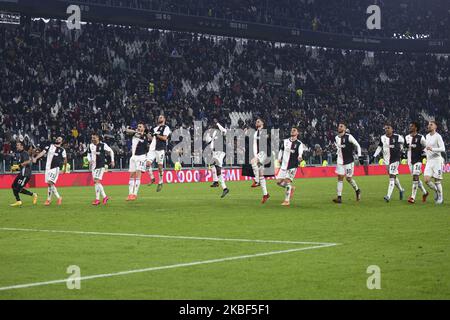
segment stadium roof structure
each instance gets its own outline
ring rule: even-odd
[[[82,1],[50,0],[0,0],[0,10],[11,10],[11,12],[17,12],[27,18],[36,17],[62,19],[66,20],[69,16],[67,9],[69,5],[76,5],[80,8],[82,21],[136,26],[168,30],[195,32],[217,35],[306,45],[324,47],[372,51],[415,52],[444,53],[450,53],[450,39],[433,39],[425,36],[418,39],[412,39],[399,34],[394,38],[370,36],[355,36],[350,34],[321,32],[277,25],[265,24],[247,21],[239,21],[213,17],[189,15],[175,12],[156,11],[131,7],[115,6],[113,1],[98,1],[86,0]]]

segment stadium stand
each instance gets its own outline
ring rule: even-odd
[[[445,0],[406,0],[398,1],[376,0],[340,0],[336,1],[322,0],[280,0],[276,1],[246,0],[229,0],[225,1],[217,0],[81,0],[80,3],[104,5],[176,13],[181,14],[239,21],[244,21],[283,26],[315,31],[350,34],[357,36],[370,35],[374,36],[419,38],[423,36],[439,39],[448,39],[450,31],[450,3]],[[383,13],[383,30],[366,30],[366,16],[360,14],[365,11],[367,7],[374,4],[379,6]]]
[[[0,68],[2,76],[0,87],[0,141],[2,145],[1,158],[8,161],[16,139],[23,139],[32,144],[38,145],[57,135],[66,136],[70,162],[75,164],[74,169],[82,168],[82,155],[92,130],[100,132],[119,157],[126,158],[130,143],[119,129],[142,120],[151,123],[163,111],[171,128],[184,127],[192,129],[194,120],[203,121],[205,129],[214,118],[227,125],[246,126],[245,120],[235,118],[239,114],[249,122],[248,114],[265,118],[268,126],[279,128],[284,132],[292,125],[300,126],[302,139],[309,147],[310,163],[321,163],[323,159],[331,160],[332,143],[338,120],[345,119],[365,150],[373,151],[385,120],[395,121],[396,131],[406,135],[409,121],[435,118],[441,122],[441,132],[446,142],[450,141],[447,121],[450,117],[450,62],[445,55],[380,53],[314,48],[303,46],[129,27],[87,24],[80,30],[69,31],[63,22],[55,20],[45,23],[41,20],[35,20],[14,29],[5,29],[0,47]]]

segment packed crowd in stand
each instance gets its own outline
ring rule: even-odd
[[[82,155],[93,131],[99,132],[120,159],[129,156],[130,142],[122,131],[127,125],[135,126],[140,120],[153,125],[158,115],[164,113],[172,130],[181,127],[192,129],[194,120],[202,121],[206,129],[215,118],[225,126],[231,126],[230,112],[252,112],[253,117],[262,116],[269,128],[280,128],[283,136],[287,134],[291,125],[300,127],[300,138],[309,147],[308,160],[318,163],[318,159],[330,159],[338,121],[345,120],[351,132],[358,139],[366,153],[375,149],[385,121],[394,121],[396,132],[405,135],[410,121],[439,120],[439,129],[446,143],[450,142],[449,126],[450,112],[450,62],[447,57],[422,54],[371,53],[356,51],[330,50],[248,40],[248,41],[202,35],[93,24],[82,25],[81,31],[68,31],[64,23],[53,21],[45,23],[41,20],[27,23],[15,29],[0,29],[0,121],[1,160],[8,160],[14,147],[14,140],[23,139],[29,144],[40,145],[59,135],[65,138],[69,160],[81,163]],[[241,121],[238,126],[244,127],[249,124]]]
[[[377,0],[283,0],[229,0],[225,1],[219,0],[80,0],[86,3],[160,11],[222,19],[251,22],[299,28],[305,30],[348,34],[360,36],[364,35],[392,37],[396,34],[413,37],[417,35],[428,35],[432,38],[448,39],[450,34],[450,3],[446,0],[407,0],[399,1]],[[366,12],[367,7],[374,4],[380,7],[382,15],[382,30],[367,30],[366,20],[369,16]]]

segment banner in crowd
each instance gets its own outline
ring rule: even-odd
[[[164,183],[183,183],[206,182],[212,181],[212,175],[210,170],[206,169],[186,169],[178,171],[170,170],[164,171]],[[88,186],[93,185],[93,180],[90,172],[75,172],[71,173],[60,174],[57,186]],[[335,167],[331,166],[325,167],[301,167],[297,169],[296,179],[307,178],[332,177],[336,176],[335,171]],[[103,182],[104,185],[128,185],[129,179],[129,173],[122,171],[112,171],[104,173]],[[386,167],[381,165],[373,165],[369,166],[355,166],[355,176],[374,175],[381,175],[386,174]],[[250,180],[253,178],[243,176],[241,168],[224,169],[223,172],[226,181],[241,181]],[[34,174],[29,184],[30,187],[46,187],[45,181],[45,177],[43,173]],[[4,174],[0,176],[0,188],[9,188],[16,176],[15,174]],[[399,170],[400,174],[409,174],[409,169],[407,165],[400,165]],[[143,173],[142,183],[146,184],[150,182],[149,172]],[[444,165],[444,172],[450,173],[450,164]],[[154,171],[156,179],[158,178],[157,171]]]

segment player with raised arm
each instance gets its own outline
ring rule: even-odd
[[[169,139],[171,132],[170,128],[166,124],[166,119],[164,115],[160,115],[158,118],[158,125],[150,130],[151,140],[150,149],[147,155],[146,160],[147,166],[151,168],[154,161],[156,161],[158,165],[158,171],[159,177],[158,181],[157,192],[159,192],[162,190],[163,182],[163,172],[165,156]]]
[[[205,138],[206,143],[205,147],[212,151],[212,157],[209,159],[205,158],[205,159],[211,167],[213,178],[213,183],[210,187],[214,187],[220,183],[222,189],[222,193],[221,198],[224,198],[229,192],[222,173],[223,161],[226,155],[224,151],[215,150],[215,140],[218,139],[219,135],[225,135],[227,131],[223,126],[214,119],[214,123],[218,130],[214,129],[211,134],[207,134]]]
[[[445,145],[443,141],[442,137],[437,131],[438,126],[436,121],[429,121],[428,126],[428,133],[426,136],[426,156],[427,160],[424,172],[424,178],[426,183],[431,189],[435,191],[435,204],[443,204],[443,190],[441,180],[442,182],[443,176],[444,158],[442,157],[442,153],[445,152]],[[430,179],[434,178],[434,182],[435,183]]]
[[[44,148],[37,156],[32,159],[33,163],[35,163],[41,158],[46,155],[45,182],[48,186],[48,195],[44,205],[48,207],[51,203],[53,194],[57,199],[57,205],[62,205],[62,198],[58,192],[56,185],[59,176],[61,165],[63,168],[62,170],[63,174],[66,170],[67,162],[67,156],[66,152],[64,148],[62,148],[63,138],[61,137],[57,137],[54,143],[52,143]]]
[[[106,156],[108,152],[111,159],[111,168],[114,168],[115,164],[114,157],[114,153],[112,149],[105,143],[100,141],[100,138],[98,134],[92,134],[91,139],[91,143],[88,148],[87,152],[87,156],[89,163],[89,167],[92,172],[93,179],[94,179],[96,199],[92,203],[92,205],[96,206],[100,205],[100,194],[103,199],[103,204],[106,205],[109,200],[109,198],[106,194],[103,186],[101,182],[104,174],[106,162]]]
[[[30,181],[32,174],[31,161],[28,151],[25,150],[24,142],[20,141],[16,143],[16,151],[14,159],[15,163],[11,168],[12,172],[13,171],[21,170],[18,175],[13,182],[12,187],[13,193],[17,201],[9,206],[13,207],[17,207],[22,206],[22,202],[19,195],[21,193],[33,197],[33,204],[36,205],[38,196],[36,193],[31,192],[24,187]]]
[[[298,139],[299,131],[297,127],[292,127],[289,138],[283,140],[279,152],[278,156],[278,160],[280,164],[280,168],[278,173],[276,177],[277,181],[277,185],[285,189],[285,197],[284,202],[280,205],[286,206],[290,206],[290,200],[292,199],[295,189],[292,183],[295,177],[297,169],[302,158],[303,150],[303,146],[302,142]]]
[[[254,175],[255,179],[252,187],[260,185],[263,193],[263,197],[261,203],[265,203],[269,198],[270,196],[267,190],[266,182],[264,174],[264,163],[267,159],[267,155],[263,148],[262,140],[264,125],[264,121],[260,118],[258,118],[255,123],[256,129],[253,139],[253,153],[254,157],[250,161]],[[269,142],[267,142],[267,148],[270,148]]]
[[[137,199],[137,197],[140,185],[142,173],[146,171],[147,158],[148,146],[148,137],[146,133],[146,128],[144,123],[140,122],[135,130],[129,128],[125,129],[125,133],[133,135],[132,140],[132,155],[130,159],[129,168],[130,175],[129,184],[129,193],[126,201],[133,201]]]
[[[384,163],[387,167],[387,169],[390,179],[389,181],[388,192],[384,199],[387,203],[391,200],[391,196],[395,187],[399,188],[400,200],[403,200],[404,191],[397,176],[399,175],[398,169],[400,162],[402,151],[403,151],[404,139],[401,135],[394,134],[392,125],[388,123],[384,127],[385,135],[381,136],[379,144],[373,156],[375,159],[382,151]]]
[[[362,159],[361,148],[358,142],[351,134],[347,133],[347,125],[341,122],[338,126],[338,134],[335,138],[335,145],[337,149],[337,159],[336,174],[338,175],[337,190],[337,198],[333,199],[333,202],[338,203],[342,203],[342,199],[343,183],[344,177],[354,190],[356,195],[356,201],[360,201],[361,197],[361,191],[353,178],[354,170],[354,152],[356,148],[357,157],[361,160]]]
[[[415,122],[411,122],[409,126],[409,134],[405,138],[405,145],[407,150],[407,154],[408,164],[413,180],[412,189],[412,193],[407,202],[414,204],[418,188],[420,188],[423,193],[422,198],[422,202],[426,202],[427,197],[429,194],[420,179],[420,175],[422,174],[422,162],[423,158],[424,150],[426,146],[426,141],[424,136],[418,133],[420,127],[419,123]]]

